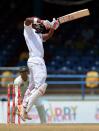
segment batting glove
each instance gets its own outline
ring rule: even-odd
[[[59,25],[58,19],[57,21],[54,17],[53,20],[51,23],[52,27],[54,30],[58,29]]]
[[[43,20],[43,25],[44,25],[46,29],[50,29],[51,27],[51,22],[47,20]]]

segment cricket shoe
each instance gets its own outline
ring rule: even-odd
[[[25,112],[24,111],[23,117],[28,120],[32,120],[32,117],[27,114],[29,113]]]

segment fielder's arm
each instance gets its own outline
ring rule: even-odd
[[[18,93],[18,90],[20,83],[16,78],[14,81],[15,93],[15,105],[17,108],[18,104],[18,100],[20,100],[22,103],[22,97],[21,95],[19,99]]]
[[[18,104],[18,85],[14,85],[15,89],[15,105],[17,108]]]

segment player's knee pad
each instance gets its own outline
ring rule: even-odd
[[[47,83],[42,84],[39,88],[38,87],[39,93],[42,95],[40,96],[44,95],[45,92],[47,87]]]
[[[35,96],[33,95],[40,97],[38,96],[42,96],[45,92],[47,87],[47,84],[45,83],[43,84],[39,87],[38,88],[34,88],[31,92],[31,95]]]

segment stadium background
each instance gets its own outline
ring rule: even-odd
[[[99,65],[98,50],[99,46],[98,41],[99,43],[98,36],[98,24],[99,20],[98,15],[98,1],[94,0],[93,2],[89,2],[85,4],[79,5],[74,5],[70,6],[54,4],[49,3],[39,0],[35,1],[31,0],[29,2],[27,1],[19,1],[10,0],[6,1],[1,1],[0,6],[1,4],[0,13],[1,18],[0,21],[0,66],[20,66],[26,64],[26,59],[21,57],[23,52],[28,52],[24,39],[23,34],[23,21],[24,21],[26,17],[33,16],[37,16],[43,19],[47,19],[51,21],[53,17],[57,18],[58,17],[72,12],[81,9],[85,8],[89,8],[91,15],[88,17],[66,23],[60,26],[60,27],[55,33],[54,37],[45,44],[44,43],[45,51],[45,58],[47,66],[47,68],[49,72],[54,71],[58,72],[59,71],[74,72],[79,73],[77,72],[84,73],[92,69],[94,69],[99,70],[98,63]],[[25,54],[23,54],[23,57],[25,57]]]
[[[11,77],[16,77],[17,73],[19,67],[27,64],[28,52],[23,35],[23,23],[25,18],[31,16],[37,16],[43,19],[47,19],[51,21],[54,17],[56,18],[63,15],[70,13],[74,11],[86,8],[90,10],[91,15],[88,17],[82,18],[78,20],[72,21],[61,25],[52,38],[44,44],[45,52],[45,60],[48,72],[48,78],[47,80],[49,84],[46,94],[44,98],[52,102],[52,108],[55,101],[59,101],[60,104],[64,109],[64,100],[72,100],[72,105],[75,99],[81,109],[83,103],[80,103],[79,104],[79,100],[82,102],[82,100],[85,102],[89,100],[92,102],[91,104],[96,107],[96,112],[97,117],[95,117],[96,121],[95,122],[99,122],[99,111],[97,100],[99,100],[98,93],[99,95],[99,88],[97,83],[95,88],[87,88],[83,82],[85,81],[86,75],[89,71],[99,72],[99,40],[98,36],[99,32],[99,25],[98,27],[99,19],[99,13],[98,15],[99,7],[99,0],[89,0],[89,2],[85,1],[82,5],[82,0],[75,1],[71,0],[71,2],[63,0],[59,1],[60,0],[53,0],[53,2],[50,0],[31,0],[27,1],[23,0],[16,0],[18,1],[12,0],[0,0],[0,17],[1,15],[0,22],[0,76],[1,80],[0,93],[0,101],[7,101],[7,85],[3,82],[14,81],[10,77],[10,80],[2,79],[7,75]],[[93,104],[94,99],[96,105]],[[60,100],[63,101],[63,103],[60,102]],[[85,109],[87,106],[85,103]],[[74,123],[78,122],[74,120]],[[94,107],[93,110],[94,113]],[[4,75],[5,72],[5,76]]]

